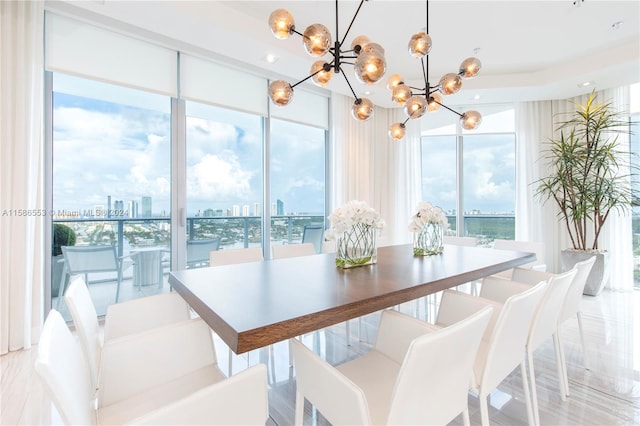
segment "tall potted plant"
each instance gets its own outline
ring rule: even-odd
[[[596,94],[592,91],[585,104],[574,103],[576,109],[568,114],[567,119],[556,123],[559,137],[550,139],[542,154],[542,158],[549,166],[549,174],[537,181],[536,195],[545,202],[552,198],[558,207],[560,220],[564,223],[573,247],[562,251],[562,261],[565,268],[571,268],[576,262],[595,255],[597,259],[585,287],[585,294],[597,296],[608,280],[608,252],[599,247],[599,238],[603,227],[613,211],[627,211],[634,204],[630,182],[631,172],[630,153],[617,145],[620,134],[629,134],[630,124],[623,114],[615,110],[610,102],[599,103]]]

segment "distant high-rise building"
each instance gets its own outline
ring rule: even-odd
[[[277,214],[277,205],[276,203],[272,203],[271,208],[271,216],[276,216]]]
[[[226,210],[226,216],[232,216],[232,209],[228,208]]]
[[[116,200],[114,203],[114,212],[120,217],[124,216],[124,202],[121,200]]]
[[[250,209],[249,205],[244,204],[242,210],[242,216],[246,217],[250,215]]]
[[[215,216],[214,211],[215,210],[208,208],[210,209],[205,209],[203,212],[203,216],[206,217],[211,217]]]
[[[214,212],[214,216],[218,217],[222,217],[223,215],[223,209],[216,209]]]
[[[108,196],[107,197],[107,217],[110,217],[111,215],[112,206],[111,195],[110,195]]]
[[[144,217],[151,217],[152,215],[152,198],[148,196],[145,196],[141,197],[141,216]]]
[[[276,202],[277,204],[277,215],[282,216],[284,215],[284,203],[282,200],[278,199]]]
[[[136,200],[132,200],[128,202],[129,217],[132,218],[137,218],[139,214],[139,210],[138,203]]]
[[[253,215],[256,216],[260,216],[260,203],[255,203],[254,206],[254,210]]]
[[[238,205],[233,205],[232,208],[232,216],[240,216],[240,206]]]

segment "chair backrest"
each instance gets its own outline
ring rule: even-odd
[[[500,315],[495,324],[488,348],[486,362],[480,378],[480,385],[485,389],[493,389],[519,365],[524,359],[525,349],[533,317],[548,287],[548,281],[543,281],[521,293],[509,297],[503,305]]]
[[[523,241],[513,240],[495,239],[493,246],[494,249],[508,250],[524,252],[532,252],[536,254],[536,260],[521,266],[522,267],[530,268],[539,265],[546,265],[545,254],[545,248],[543,242],[531,241]]]
[[[51,399],[65,424],[91,425],[96,424],[95,412],[92,408],[92,401],[95,395],[95,388],[91,385],[89,370],[82,352],[59,312],[55,310],[51,310],[47,317],[41,334],[35,366],[35,370],[42,381],[45,390]]]
[[[209,266],[219,266],[242,263],[263,261],[264,259],[261,247],[248,247],[250,248],[231,249],[227,249],[209,252]]]
[[[115,246],[65,246],[61,247],[67,268],[69,274],[87,273],[96,272],[120,271],[120,266]]]
[[[473,367],[481,338],[490,319],[493,308],[488,306],[469,317],[448,327],[418,337],[411,343],[397,378],[390,407],[387,424],[447,424],[467,408],[469,384],[473,373]]]
[[[324,227],[321,225],[305,225],[303,231],[302,239],[301,243],[312,243],[314,247],[317,255],[318,254],[323,252],[323,248],[322,244],[324,240]]]
[[[163,259],[163,254],[162,250],[157,249],[155,250],[144,250],[135,252],[131,254],[131,258],[134,262],[133,274],[134,278],[134,283],[138,285],[151,285],[149,284],[161,285],[163,278],[163,267],[162,263]]]
[[[290,339],[289,342],[292,352],[296,374],[296,402],[295,425],[302,425],[304,398],[311,402],[331,424],[342,425],[371,425],[371,420],[365,394],[360,387],[347,378],[335,368],[326,362],[297,339]]]
[[[212,238],[214,239],[192,240],[187,241],[187,267],[191,267],[208,263],[210,258],[210,252],[219,250],[220,244],[220,238]]]
[[[560,321],[564,321],[569,318],[575,316],[580,310],[580,306],[585,285],[588,277],[596,260],[596,256],[595,255],[583,261],[577,263],[573,266],[577,271],[576,275],[567,293],[560,317]]]
[[[272,253],[273,259],[278,259],[312,255],[316,254],[316,249],[312,243],[304,243],[300,244],[277,244],[272,246]]]
[[[472,247],[477,245],[477,238],[473,237],[468,237],[448,236],[444,235],[443,240],[444,244],[448,244],[462,246],[472,246]]]
[[[100,335],[100,328],[96,311],[87,286],[82,277],[76,276],[71,282],[65,293],[64,298],[74,323],[79,339],[81,348],[90,372],[91,383],[96,389],[98,386],[98,378],[103,342]]]
[[[549,281],[549,285],[532,321],[531,329],[528,344],[529,351],[533,351],[542,343],[557,332],[561,312],[566,298],[567,292],[572,284],[577,272],[575,268],[564,273],[553,275]]]

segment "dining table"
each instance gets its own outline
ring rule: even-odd
[[[377,260],[374,264],[345,269],[335,266],[335,253],[329,253],[239,264],[172,271],[168,281],[193,309],[237,355],[394,306],[534,261],[536,256],[532,253],[488,248],[445,245],[442,254],[428,256],[414,255],[412,244],[405,244],[377,248]]]

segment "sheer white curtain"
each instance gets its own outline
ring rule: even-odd
[[[552,199],[542,205],[534,196],[535,190],[534,182],[546,174],[547,165],[540,160],[544,143],[555,134],[555,122],[562,120],[566,113],[575,112],[575,103],[584,104],[589,95],[585,95],[565,100],[520,103],[516,109],[517,137],[517,194],[522,195],[516,199],[516,239],[539,240],[545,242],[547,266],[551,272],[561,272],[560,251],[572,245],[563,224],[558,219],[558,210]],[[633,287],[633,265],[631,215],[613,212],[610,216],[600,235],[600,247],[611,252],[611,274],[608,287],[617,290],[627,290]],[[628,88],[617,88],[597,92],[599,102],[611,102],[618,111],[629,111]],[[621,145],[628,146],[628,136],[618,138]]]
[[[334,209],[350,200],[356,199],[365,201],[380,212],[387,224],[381,235],[388,244],[398,244],[412,241],[407,227],[410,216],[420,198],[420,140],[419,129],[415,125],[413,130],[408,129],[406,138],[400,142],[393,142],[388,136],[388,129],[391,123],[401,120],[399,111],[377,107],[373,118],[366,122],[360,122],[353,119],[350,113],[353,98],[333,93],[331,102],[332,144],[332,197],[330,209]]]
[[[43,271],[44,267],[43,238],[43,144],[42,130],[43,84],[43,44],[44,10],[42,1],[0,1],[0,91],[2,95],[0,102],[0,216],[0,311],[0,353],[30,347],[39,337],[43,311]]]

